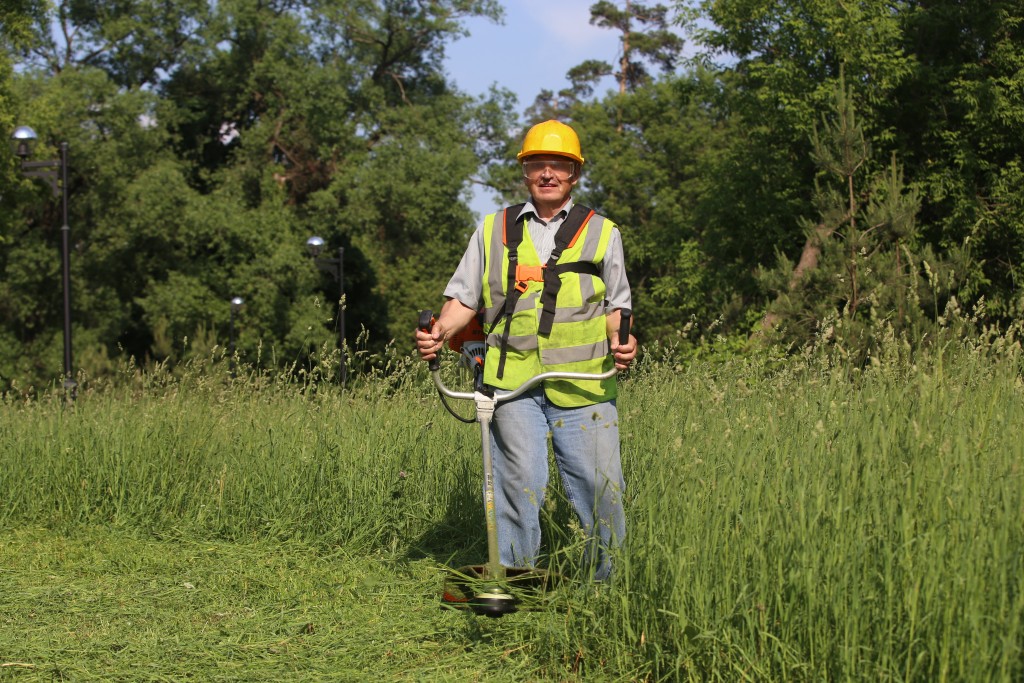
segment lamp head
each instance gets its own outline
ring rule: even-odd
[[[18,126],[11,135],[11,143],[14,154],[21,159],[25,159],[30,156],[32,142],[36,140],[38,136],[33,129],[27,126]]]
[[[232,311],[238,311],[242,306],[244,304],[244,300],[240,297],[236,296],[230,300],[231,306]]]
[[[309,237],[306,242],[306,246],[309,256],[314,257],[318,256],[321,252],[325,243],[322,237],[316,236]]]

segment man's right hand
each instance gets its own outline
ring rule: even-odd
[[[425,331],[420,329],[416,329],[415,334],[415,338],[417,350],[424,361],[430,361],[436,358],[448,336],[444,327],[438,319],[434,324],[430,331]]]
[[[444,304],[440,314],[429,332],[419,329],[415,330],[415,339],[417,350],[423,360],[428,361],[434,360],[440,352],[445,342],[464,328],[472,321],[476,314],[476,310],[466,306],[456,299],[449,299]]]

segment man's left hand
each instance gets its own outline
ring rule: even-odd
[[[615,363],[615,367],[621,371],[627,370],[637,354],[637,340],[633,335],[629,335],[628,343],[620,345],[616,334],[611,340],[611,350]]]

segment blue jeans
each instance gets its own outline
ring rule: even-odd
[[[539,387],[513,400],[498,403],[494,414],[491,435],[497,528],[501,563],[506,566],[533,566],[539,552],[541,540],[540,513],[548,481],[547,436],[551,435],[556,465],[565,491],[589,540],[585,561],[594,565],[594,579],[603,580],[610,574],[611,564],[607,549],[620,545],[625,535],[625,519],[622,501],[625,488],[622,474],[616,404],[612,401],[579,408],[561,408],[548,401]]]

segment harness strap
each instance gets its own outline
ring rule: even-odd
[[[555,238],[555,245],[550,255],[543,274],[544,286],[541,298],[542,310],[539,323],[538,334],[546,336],[550,334],[555,314],[557,294],[561,286],[560,272],[557,267],[557,262],[564,250],[573,246],[581,234],[588,221],[594,215],[594,211],[585,206],[577,204],[570,211],[556,233]]]
[[[499,320],[502,315],[505,321],[501,337],[501,348],[496,377],[503,378],[503,372],[506,359],[511,320],[517,303],[525,288],[521,291],[516,285],[516,273],[518,265],[518,247],[522,240],[523,234],[523,222],[518,220],[518,216],[526,204],[522,203],[505,208],[503,216],[503,230],[502,237],[508,251],[508,262],[507,281],[504,311],[499,314]]]

